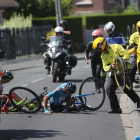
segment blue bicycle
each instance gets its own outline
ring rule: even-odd
[[[105,100],[105,90],[102,84],[97,78],[93,77],[89,77],[82,81],[82,82],[80,86],[79,93],[79,95],[77,95],[73,96],[71,101],[71,105],[79,104],[82,105],[82,109],[85,110],[89,110],[93,111],[97,110],[102,107],[103,104]],[[101,88],[101,92],[99,93],[98,94],[95,88],[95,85],[97,85]]]

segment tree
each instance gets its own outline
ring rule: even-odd
[[[122,13],[124,9],[123,8],[120,4],[118,4],[114,7],[113,12],[114,13],[119,14],[117,13]]]
[[[14,9],[8,8],[5,13],[5,18],[10,18],[11,15],[16,12],[17,14],[19,13],[21,14],[22,12],[25,17],[30,15],[31,13],[33,17],[46,17],[55,16],[55,0],[15,0],[18,4],[19,2],[20,7],[16,9]],[[64,16],[66,16],[70,14],[73,10],[73,1],[75,0],[61,0],[62,4],[63,17]]]
[[[125,9],[123,13],[135,13],[139,12],[137,9],[136,4],[134,3],[132,4],[129,6],[128,5],[126,11]]]

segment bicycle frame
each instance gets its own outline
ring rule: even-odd
[[[73,100],[71,101],[71,104],[81,104],[81,105],[84,105],[85,107],[86,103],[88,102],[86,101],[86,96],[89,96],[89,95],[94,95],[95,93],[87,93],[82,95],[75,95],[75,96],[73,96]],[[82,98],[82,97],[84,98],[84,102],[83,103],[81,101],[77,101],[77,98]],[[75,100],[73,101],[73,100]],[[76,101],[76,102],[75,102]]]

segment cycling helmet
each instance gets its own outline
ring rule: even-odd
[[[94,40],[92,45],[93,49],[95,49],[104,50],[107,43],[105,39],[106,38],[100,37],[99,37]]]
[[[5,74],[1,76],[1,79],[4,80],[12,80],[14,77],[13,73],[10,71],[5,70],[2,72]]]
[[[60,26],[65,25],[65,29],[67,29],[67,21],[65,20],[60,20],[59,25]]]
[[[59,26],[55,28],[55,33],[63,33],[63,28]]]
[[[92,32],[91,36],[92,34],[93,41],[95,38],[93,37],[98,37],[102,36],[102,33],[100,29],[96,29]]]
[[[111,22],[107,22],[109,23],[106,23],[104,27],[104,32],[105,30],[106,34],[111,34],[115,29],[115,25]]]
[[[66,87],[71,94],[74,94],[76,90],[76,86],[74,82],[73,81],[69,81],[66,85]]]
[[[140,21],[138,21],[136,25],[136,29],[140,34]]]

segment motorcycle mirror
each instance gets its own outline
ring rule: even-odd
[[[42,40],[46,40],[46,38],[45,37],[41,37]]]

